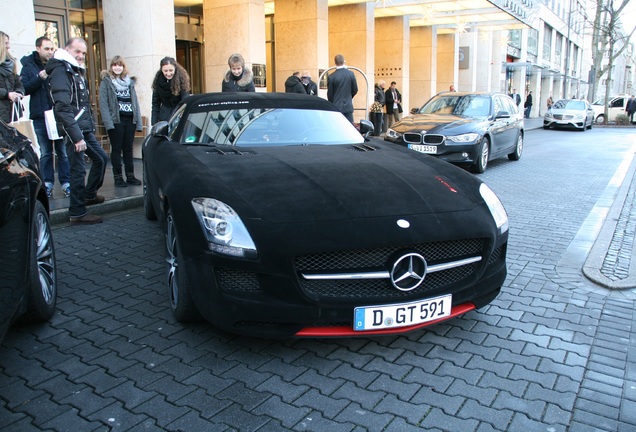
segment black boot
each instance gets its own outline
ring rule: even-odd
[[[121,174],[114,174],[114,182],[116,187],[126,187],[128,186],[126,182]]]
[[[142,183],[139,179],[135,178],[134,173],[126,173],[127,180],[125,181],[129,184],[134,185],[141,185]]]

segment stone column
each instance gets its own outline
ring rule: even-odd
[[[482,53],[478,56],[477,54],[482,48],[479,43],[479,31],[475,29],[459,35],[458,81],[456,86],[458,90],[465,91],[476,91],[478,78],[480,76],[487,76],[489,69],[488,57],[487,52]],[[462,68],[462,65],[467,66],[467,68]]]
[[[437,93],[437,33],[434,27],[428,26],[419,26],[410,28],[410,55],[409,68],[410,72],[409,87],[409,99],[411,107],[421,107],[433,95]],[[404,108],[405,113],[408,112],[407,107]],[[408,97],[403,94],[403,98]]]
[[[456,89],[462,91],[465,89],[457,88],[458,74],[458,39],[455,33],[451,34],[441,34],[437,36],[438,45],[437,56],[437,75],[438,79],[437,84],[437,92],[448,91],[451,85],[455,85]]]
[[[410,84],[409,80],[410,74],[409,75],[410,52],[409,48],[410,42],[410,35],[409,18],[406,16],[399,16],[376,19],[375,26],[375,82],[382,80],[386,81],[386,86],[385,90],[389,88],[391,82],[395,81],[403,99],[402,104],[403,109],[407,111],[409,104]],[[386,121],[383,130],[386,131]]]
[[[276,86],[275,91],[285,92],[285,80],[296,71],[309,70],[313,81],[317,82],[319,75],[319,69],[325,69],[329,67],[329,54],[328,50],[329,32],[329,9],[327,0],[275,0],[275,66]]]
[[[152,91],[151,87],[161,59],[166,56],[174,57],[176,52],[175,43],[174,10],[173,0],[103,0],[103,12],[106,65],[116,54],[124,57],[131,75],[137,78],[135,87],[141,108],[141,114],[146,117],[149,126],[151,115]]]
[[[362,70],[366,78],[354,70],[357,80],[359,91],[354,100],[354,120],[356,124],[361,119],[368,118],[367,112],[370,105],[373,101],[374,65],[374,42],[375,34],[374,11],[374,2],[369,2],[333,7],[329,7],[329,67],[334,66],[334,56],[341,53],[344,57],[347,65]]]
[[[227,61],[231,54],[240,53],[245,59],[246,67],[251,69],[253,64],[266,64],[265,22],[264,0],[203,0],[203,15],[205,36],[204,51],[205,89],[209,92],[221,91],[221,83],[228,69]],[[257,91],[265,91],[265,88],[257,88]]]

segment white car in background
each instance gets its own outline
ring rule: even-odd
[[[629,95],[620,95],[616,96],[609,97],[608,108],[608,122],[612,122],[616,121],[616,116],[620,114],[626,114],[625,110],[626,104],[629,98]],[[592,105],[595,115],[595,123],[599,124],[603,124],[605,119],[605,97],[603,96],[595,101]]]

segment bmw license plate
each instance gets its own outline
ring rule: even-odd
[[[446,295],[421,301],[408,303],[390,305],[357,307],[354,311],[354,330],[359,331],[374,330],[407,326],[419,324],[443,318],[449,316],[451,312],[452,302],[452,294]]]
[[[437,152],[437,146],[423,145],[414,144],[410,144],[409,143],[408,148],[418,152],[429,154],[436,154]]]

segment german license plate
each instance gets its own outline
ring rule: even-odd
[[[410,144],[409,143],[408,148],[418,152],[429,154],[436,154],[437,152],[437,148],[436,146],[424,145]]]
[[[452,294],[442,296],[420,301],[400,304],[376,306],[357,307],[354,311],[354,331],[360,331],[375,330],[389,328],[401,327],[419,324],[443,318],[449,316],[451,312],[452,302]]]

